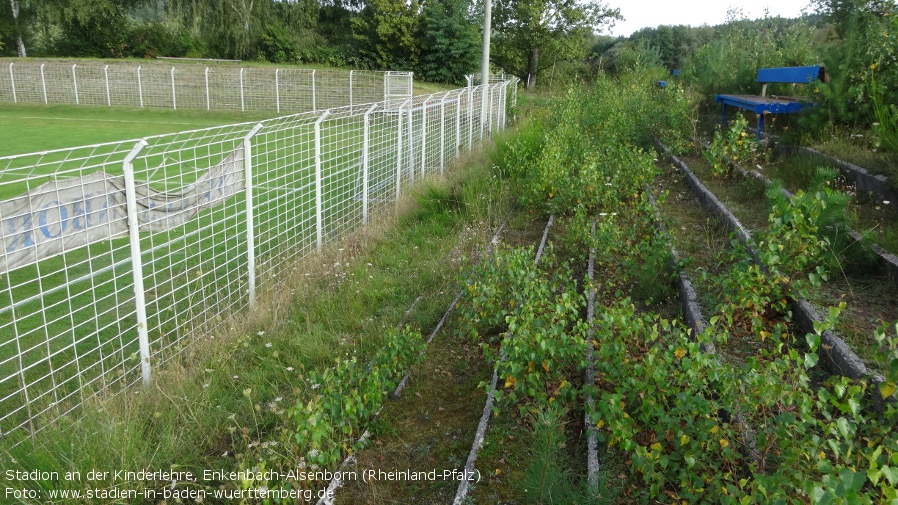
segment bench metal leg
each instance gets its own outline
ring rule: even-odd
[[[758,121],[757,134],[758,140],[763,140],[764,120],[764,114],[762,113],[763,114],[758,114]]]

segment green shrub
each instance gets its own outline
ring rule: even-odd
[[[728,175],[731,171],[729,161],[740,164],[751,163],[760,155],[761,149],[756,137],[746,132],[747,121],[742,114],[738,114],[731,122],[726,131],[716,130],[713,138],[708,149],[704,150],[703,154],[711,167],[712,174],[717,177]]]
[[[366,367],[354,357],[348,360],[338,360],[333,367],[312,373],[309,379],[313,393],[309,401],[300,403],[293,409],[293,417],[296,423],[294,439],[304,456],[304,462],[327,468],[334,468],[344,454],[360,448],[359,438],[382,406],[388,393],[397,386],[402,377],[417,361],[425,345],[419,332],[406,328],[390,333],[385,346]]]

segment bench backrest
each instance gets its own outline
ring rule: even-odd
[[[801,83],[805,84],[819,79],[825,81],[823,68],[819,66],[805,66],[803,67],[795,67],[763,68],[759,69],[757,75],[757,82],[762,83]]]

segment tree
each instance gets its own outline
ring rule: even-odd
[[[16,40],[17,53],[19,57],[27,57],[26,50],[23,40],[22,33],[19,23],[19,14],[20,12],[18,0],[10,0],[13,21]]]
[[[494,41],[493,62],[517,75],[531,87],[535,86],[539,71],[548,68],[557,60],[585,59],[587,51],[587,37],[593,33],[621,18],[619,9],[611,9],[599,0],[587,0],[583,3],[576,0],[497,0],[494,5]],[[547,62],[541,61],[542,54],[551,54],[554,60]]]
[[[872,22],[886,14],[895,10],[895,0],[812,0],[812,4],[817,12],[825,16],[834,23],[840,37],[846,37],[851,30],[857,30],[866,31]]]
[[[245,59],[253,59],[258,55],[263,28],[268,22],[273,0],[170,0],[169,5],[170,16],[180,19],[182,23],[190,29],[197,38],[204,41],[209,56],[222,58]]]
[[[423,30],[422,55],[420,63],[416,70],[425,80],[436,82],[455,83],[461,82],[466,74],[477,68],[481,45],[479,38],[479,29],[473,20],[474,16],[467,0],[427,0],[424,5],[423,14]]]
[[[369,0],[359,16],[351,18],[354,39],[357,45],[357,50],[362,64],[368,67],[386,70],[412,69],[417,65],[421,50],[420,41],[420,21],[419,17],[420,5],[417,0]]]
[[[44,50],[58,55],[69,56],[90,56],[97,57],[122,56],[125,48],[128,29],[128,14],[137,8],[149,3],[150,0],[52,0],[28,1],[16,0],[21,3],[32,6],[35,14],[29,18],[31,23],[30,32],[41,31]]]

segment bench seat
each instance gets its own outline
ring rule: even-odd
[[[714,102],[721,103],[725,106],[729,105],[752,111],[758,114],[770,114],[797,113],[809,103],[807,102],[798,101],[793,97],[764,97],[757,95],[731,95],[717,94]]]
[[[754,112],[758,118],[758,137],[762,138],[764,126],[764,115],[769,114],[778,114],[799,113],[804,107],[817,105],[801,97],[779,96],[766,96],[767,83],[781,83],[806,84],[819,80],[826,81],[826,72],[822,67],[816,66],[800,67],[764,68],[758,70],[757,82],[764,84],[761,95],[741,95],[719,94],[715,95],[715,103],[722,103],[722,121],[726,125],[727,106],[732,106]]]

